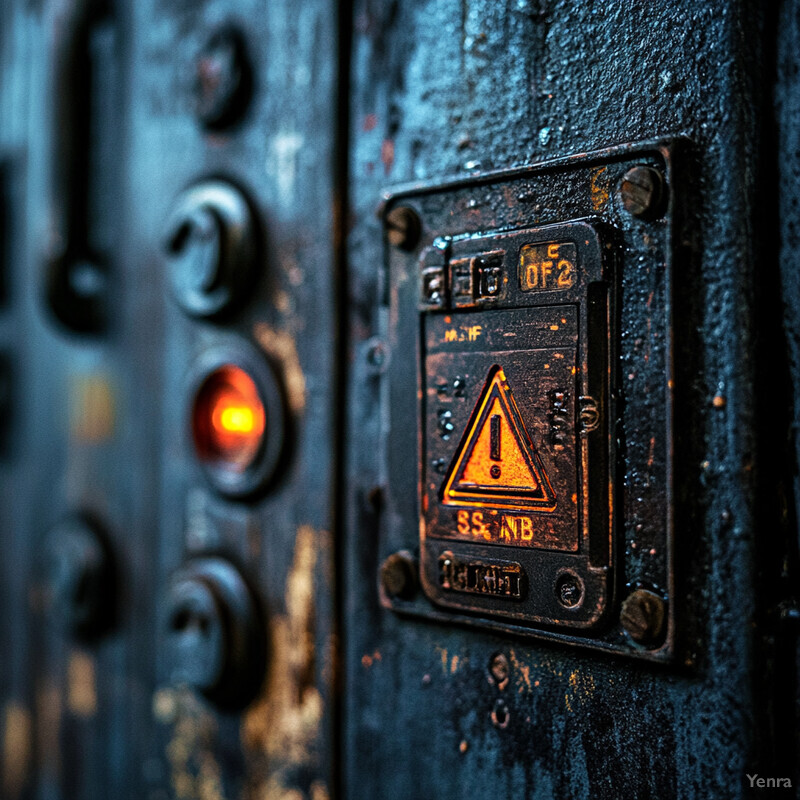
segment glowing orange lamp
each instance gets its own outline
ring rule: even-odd
[[[244,472],[253,462],[259,453],[264,439],[266,418],[264,406],[253,378],[242,368],[232,364],[225,364],[209,374],[197,393],[192,414],[192,425],[194,441],[199,457],[207,463],[237,472]]]

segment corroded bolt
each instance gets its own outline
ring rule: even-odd
[[[390,210],[385,218],[385,225],[389,244],[407,251],[413,251],[419,242],[422,229],[420,218],[414,210],[407,206],[398,206]]]
[[[507,686],[509,679],[509,663],[507,657],[502,653],[496,653],[490,660],[489,670],[499,689],[502,690]]]
[[[646,166],[637,166],[628,170],[623,177],[618,188],[618,196],[623,208],[632,215],[638,217],[656,217],[661,209],[661,203],[664,187],[663,177],[656,169]]]
[[[658,595],[651,591],[639,588],[632,592],[623,602],[620,617],[621,626],[635,642],[645,645],[652,646],[658,643],[663,634],[666,614],[664,600]]]
[[[380,569],[380,578],[382,587],[388,596],[409,599],[415,594],[418,585],[417,568],[415,560],[410,552],[403,550],[392,554],[385,559]]]

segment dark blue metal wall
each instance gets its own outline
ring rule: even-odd
[[[797,797],[798,391],[800,376],[798,8],[795,2],[594,0],[270,0],[106,0],[5,0],[0,9],[0,798],[11,800],[397,798],[635,799]],[[672,434],[674,658],[665,663],[396,613],[380,605],[379,572],[392,532],[405,525],[387,481],[387,450],[417,436],[417,418],[386,403],[387,364],[417,370],[414,347],[387,343],[397,307],[380,282],[390,260],[382,204],[387,190],[583,154],[616,145],[665,139],[681,142],[670,207],[674,400]],[[286,406],[286,449],[273,483],[253,500],[221,497],[197,465],[186,420],[193,368],[205,353],[244,343],[262,355],[278,375]],[[176,571],[203,555],[235,564],[256,597],[268,650],[263,682],[245,711],[224,710],[172,679],[166,603]],[[228,318],[189,318],[172,298],[164,246],[166,221],[185,187],[206,178],[227,180],[248,197],[256,219],[257,279]],[[79,510],[101,524],[116,565],[112,626],[101,636],[75,637],[66,626],[50,552],[69,536],[59,524]],[[102,304],[109,323],[94,335],[67,330],[48,307],[47,276],[65,208],[81,207],[84,247],[108,267]],[[232,25],[243,35],[253,79],[251,101],[233,124],[206,125],[197,113],[196,75],[213,32]],[[652,317],[632,251],[620,253],[620,375],[648,371],[635,354],[667,317]],[[630,390],[632,416],[617,466],[621,509],[637,505],[638,461],[658,424]],[[59,57],[65,19],[84,4],[92,16],[87,40],[94,81]],[[83,166],[80,197],[53,182],[65,153]],[[638,563],[624,519],[619,531],[621,590]],[[489,667],[498,652],[508,661],[509,683],[501,690]],[[792,781],[789,790],[757,786],[756,776]],[[75,105],[59,103],[63,90],[76,91]],[[508,719],[492,717],[502,699]]]

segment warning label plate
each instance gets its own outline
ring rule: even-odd
[[[576,409],[579,378],[577,306],[565,305],[493,312],[491,328],[480,313],[429,316],[426,320],[426,384],[423,517],[427,537],[564,551],[578,550],[580,505],[576,432]],[[463,329],[479,333],[458,337],[451,333]]]

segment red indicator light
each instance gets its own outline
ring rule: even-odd
[[[245,370],[232,364],[226,364],[211,372],[200,387],[195,399],[192,415],[192,424],[195,447],[201,460],[213,466],[241,473],[248,469],[259,454],[264,438],[266,418],[265,409],[255,382]]]

